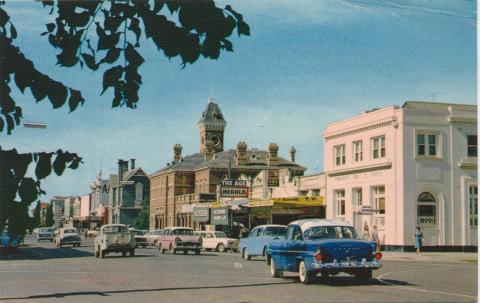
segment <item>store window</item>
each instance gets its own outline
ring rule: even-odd
[[[345,154],[345,145],[334,146],[335,162],[335,166],[344,165],[346,161]]]
[[[341,189],[343,190],[335,190],[334,193],[336,204],[335,202],[336,208],[336,215],[340,217],[346,216],[345,215],[345,190]]]
[[[417,225],[426,227],[433,226],[437,224],[436,201],[434,197],[431,193],[426,192],[422,192],[417,199]]]
[[[385,143],[385,137],[383,136],[379,136],[381,137],[376,137],[371,139],[372,143],[372,158],[375,159],[379,158],[383,158],[386,156]]]
[[[469,187],[469,212],[470,226],[473,227],[477,227],[478,225],[478,186],[476,185],[472,185],[470,186]]]
[[[354,188],[352,191],[352,204],[357,206],[361,206],[362,204],[362,188]]]
[[[468,152],[468,157],[477,157],[477,135],[469,135],[467,136]]]
[[[363,159],[362,141],[357,141],[353,142],[353,147],[354,161],[357,162],[362,161]]]

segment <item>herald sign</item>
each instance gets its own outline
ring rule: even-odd
[[[220,192],[220,196],[223,197],[247,197],[248,195],[248,191],[247,184],[246,180],[223,180],[221,181]]]

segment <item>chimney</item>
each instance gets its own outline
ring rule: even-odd
[[[247,145],[245,142],[241,141],[237,144],[237,155],[236,159],[237,165],[247,164]]]
[[[296,148],[295,150],[294,146],[292,146],[289,151],[290,152],[290,156],[291,162],[295,162]]]
[[[123,159],[119,159],[118,162],[118,180],[119,182],[123,180],[123,175],[128,169],[128,161],[124,161]]]
[[[131,167],[130,169],[132,170],[135,169],[135,160],[137,159],[130,159]]]
[[[268,166],[274,165],[277,162],[278,158],[278,145],[275,143],[270,143],[268,149],[268,156],[267,158],[268,162]]]
[[[206,143],[205,156],[205,160],[208,161],[212,160],[215,154],[215,150],[213,142],[209,140],[208,139]]]
[[[177,162],[181,160],[182,146],[179,144],[175,144],[173,148],[174,150],[174,161]]]

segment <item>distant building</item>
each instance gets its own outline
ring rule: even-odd
[[[53,196],[51,199],[51,203],[54,216],[55,227],[57,228],[59,227],[63,227],[65,220],[65,200],[69,197],[63,196]]]
[[[130,164],[130,170],[128,167],[129,162],[120,159],[118,162],[118,175],[111,175],[108,182],[109,194],[109,208],[108,213],[109,217],[109,223],[130,225],[135,217],[140,213],[144,199],[148,199],[150,191],[150,181],[148,176],[142,168],[135,166],[135,159],[131,159]]]
[[[377,224],[382,244],[394,248],[412,248],[416,226],[421,226],[424,236],[424,245],[433,249],[477,249],[478,223],[477,136],[477,105],[466,105],[408,101],[402,107],[394,106],[373,110],[341,121],[330,123],[323,132],[324,146],[324,166],[327,177],[327,217],[352,223],[360,230],[367,224],[370,229]]]
[[[49,204],[44,202],[40,202],[40,226],[46,226],[46,218],[47,210],[49,206]]]
[[[90,195],[91,199],[90,204],[90,219],[92,224],[91,228],[95,228],[97,226],[108,222],[108,209],[109,197],[108,180],[103,180],[101,172],[97,176],[95,181],[94,181],[89,185],[92,191]]]
[[[272,178],[278,178],[278,170],[283,169],[289,169],[291,176],[303,175],[305,168],[302,166],[278,156],[279,147],[273,143],[268,146],[268,150],[248,149],[246,142],[239,142],[235,149],[224,150],[224,133],[226,125],[226,121],[217,103],[210,99],[197,125],[199,130],[200,140],[199,152],[182,157],[182,145],[176,144],[173,148],[173,161],[163,168],[150,175],[151,184],[150,217],[150,228],[163,228],[169,226],[189,226],[198,229],[205,224],[215,224],[215,220],[209,220],[210,209],[217,200],[217,189],[223,179],[244,180],[250,188],[257,175],[263,171],[268,171]],[[196,208],[200,208],[201,217],[194,214]],[[244,220],[243,224],[248,224]]]

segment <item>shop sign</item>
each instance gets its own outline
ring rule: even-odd
[[[222,180],[220,186],[220,196],[223,197],[247,197],[248,195],[248,191],[247,184],[246,180]]]
[[[212,216],[211,224],[214,225],[228,225],[229,223],[229,208],[227,207],[222,207],[220,208],[212,208],[211,211],[211,218]]]
[[[208,222],[209,218],[209,208],[207,207],[194,207],[193,212],[193,221],[196,222]]]
[[[221,182],[221,186],[230,187],[239,187],[246,188],[247,186],[247,181],[245,180],[222,180]]]
[[[269,178],[268,181],[268,187],[278,187],[279,185],[279,179],[277,178]]]
[[[277,203],[283,203],[281,202],[288,203],[305,203],[312,202],[323,203],[324,199],[324,197],[322,196],[298,196],[296,197],[275,198],[271,200]]]
[[[269,206],[273,206],[274,203],[273,200],[259,200],[257,201],[249,201],[248,206],[251,207],[260,207]]]

